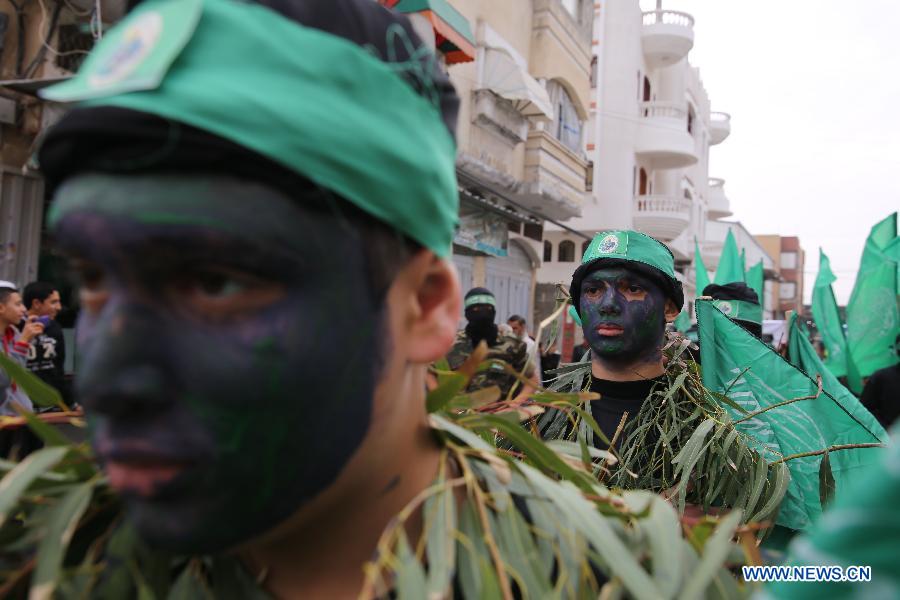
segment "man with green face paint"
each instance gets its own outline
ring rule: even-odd
[[[435,479],[441,450],[428,430],[423,393],[428,365],[443,356],[455,337],[461,292],[449,255],[457,214],[454,131],[458,101],[447,78],[406,21],[368,0],[311,1],[147,0],[106,38],[75,79],[45,92],[48,99],[81,102],[48,134],[39,158],[55,201],[51,221],[58,244],[71,256],[81,276],[80,363],[77,390],[92,426],[93,445],[113,488],[123,496],[139,535],[155,546],[186,554],[214,553],[235,547],[250,570],[267,573],[266,587],[278,597],[342,597],[359,593],[363,569],[388,521]]]
[[[607,231],[597,234],[585,252],[581,266],[574,273],[570,289],[574,310],[581,324],[585,338],[590,347],[591,363],[589,390],[602,396],[591,404],[591,413],[606,437],[611,439],[619,426],[624,414],[634,417],[654,388],[663,384],[665,369],[662,352],[667,324],[678,316],[684,301],[681,285],[675,277],[673,255],[661,242],[635,231]],[[596,445],[604,449],[605,443],[595,438]]]

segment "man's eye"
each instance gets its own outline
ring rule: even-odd
[[[224,273],[210,272],[198,273],[194,275],[194,285],[197,290],[208,296],[218,298],[226,298],[235,294],[241,293],[247,289],[247,285]]]
[[[630,285],[628,289],[630,293],[636,294],[640,293],[644,291],[643,288],[637,285]]]

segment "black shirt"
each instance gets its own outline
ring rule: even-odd
[[[872,374],[865,387],[860,400],[863,405],[867,408],[885,429],[889,429],[900,414],[900,364],[879,370]]]
[[[68,401],[67,383],[64,372],[65,356],[65,342],[62,327],[55,321],[50,321],[43,333],[37,336],[32,340],[27,363],[27,368],[45,382],[60,392],[64,400]]]
[[[603,433],[611,440],[615,434],[624,413],[628,411],[628,422],[636,417],[644,402],[651,393],[655,385],[666,382],[665,375],[657,378],[625,382],[617,382],[593,378],[590,387],[590,391],[600,394],[601,398],[590,402],[591,413]],[[607,445],[595,437],[595,446],[603,450],[607,449]],[[624,434],[620,434],[616,447],[620,447]]]

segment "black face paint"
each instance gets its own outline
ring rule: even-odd
[[[495,323],[496,313],[495,307],[488,304],[477,304],[466,308],[465,313],[467,321],[466,332],[474,347],[484,340],[490,346],[496,345],[498,334],[498,328]]]
[[[659,360],[666,326],[665,314],[666,296],[659,286],[648,278],[626,268],[601,269],[589,273],[582,282],[579,311],[582,321],[585,338],[598,358],[614,363],[653,362]]]
[[[150,542],[182,553],[221,551],[272,529],[333,483],[368,432],[382,333],[383,311],[370,288],[363,241],[334,213],[316,212],[266,187],[223,177],[85,176],[71,182],[57,194],[56,239],[73,255],[89,261],[104,280],[97,286],[107,299],[96,311],[83,310],[79,326],[80,365],[77,389],[93,429],[93,443],[112,483],[121,489],[140,533]]]

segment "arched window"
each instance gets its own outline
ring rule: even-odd
[[[558,252],[558,258],[559,262],[575,262],[575,243],[569,240],[564,241],[560,242]]]
[[[589,246],[590,246],[591,240],[585,240],[582,245],[582,249],[581,253],[582,257],[583,258],[586,253]]]
[[[554,120],[551,131],[555,138],[572,151],[580,155],[582,151],[582,134],[583,124],[580,118],[574,101],[566,89],[559,83],[555,81],[549,81],[547,88],[549,95],[554,107]]]
[[[694,135],[694,124],[696,120],[696,114],[693,106],[689,103],[688,105],[687,130],[690,134]]]
[[[553,246],[551,242],[545,240],[543,243],[543,262],[552,262],[552,254]]]

